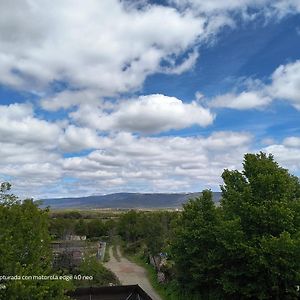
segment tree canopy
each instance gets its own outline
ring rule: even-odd
[[[10,184],[6,183],[2,183],[0,193],[0,274],[7,276],[42,276],[53,275],[52,270],[52,255],[50,245],[50,236],[48,230],[48,218],[47,211],[41,210],[35,205],[30,198],[21,202],[16,196],[9,194]],[[61,281],[41,280],[10,280],[1,282],[7,287],[0,290],[0,299],[13,299],[19,300],[30,299],[34,300],[43,299],[64,299],[65,282]]]
[[[225,183],[221,186],[222,194],[222,200],[219,207],[214,207],[211,191],[204,191],[201,197],[190,201],[184,208],[183,213],[179,218],[172,244],[172,254],[177,270],[178,281],[182,289],[192,295],[198,294],[198,299],[299,299],[300,271],[300,186],[298,178],[289,174],[287,170],[279,166],[274,160],[273,155],[259,154],[245,154],[242,171],[234,170],[224,170],[222,177]]]

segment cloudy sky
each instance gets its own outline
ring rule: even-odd
[[[300,0],[166,0],[162,1],[72,0],[9,0],[0,3],[0,181],[11,181],[17,194],[37,198],[91,195],[125,191],[136,192],[158,192],[199,191],[205,188],[219,189],[220,176],[224,168],[241,168],[243,153],[262,151],[273,153],[276,159],[295,174],[300,176]]]

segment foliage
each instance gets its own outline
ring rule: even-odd
[[[107,234],[108,229],[103,222],[99,219],[94,219],[88,222],[87,223],[87,231],[86,233],[87,237],[100,237]]]
[[[74,219],[78,219],[83,218],[83,216],[82,212],[78,211],[66,211],[62,210],[64,211],[52,211],[48,214],[53,218],[61,218]]]
[[[99,219],[94,219],[86,220],[81,218],[78,220],[71,218],[67,218],[60,217],[56,218],[52,218],[50,222],[50,229],[49,227],[50,232],[55,238],[62,239],[68,234],[85,235],[89,238],[98,238],[108,234],[110,228],[109,227],[110,223],[107,224]]]
[[[226,170],[223,173],[222,200],[219,208],[214,207],[210,191],[205,191],[201,197],[191,201],[184,206],[184,210],[177,223],[171,249],[177,270],[177,277],[181,290],[186,291],[191,295],[199,294],[198,299],[299,299],[297,288],[300,282],[300,203],[299,199],[300,186],[298,178],[291,175],[277,164],[271,155],[261,154],[245,154],[243,172]]]
[[[124,250],[129,253],[134,253],[144,248],[146,256],[154,256],[167,249],[170,235],[171,235],[171,223],[176,217],[176,213],[164,211],[160,212],[140,212],[132,210],[120,216],[118,224],[118,233],[126,243]]]
[[[183,289],[182,293],[186,290],[195,293],[198,291],[203,291],[202,296],[208,298],[214,292],[218,285],[214,277],[218,272],[218,265],[216,249],[217,245],[217,238],[216,234],[219,223],[217,210],[212,199],[212,193],[209,191],[203,191],[202,197],[190,200],[184,207],[182,214],[176,222],[174,240],[172,246],[172,255],[178,271],[178,279]]]
[[[140,228],[140,219],[141,221],[140,215],[137,211],[133,210],[130,210],[130,211],[120,216],[118,226],[118,230],[120,235],[128,242],[135,242],[139,239],[141,235]]]
[[[82,236],[87,235],[88,229],[87,223],[82,219],[81,219],[77,222],[76,223],[74,228],[74,232],[77,236],[78,235]]]
[[[71,219],[61,218],[56,218],[54,219],[50,219],[49,228],[50,233],[57,239],[63,239],[66,235],[71,234],[73,234],[75,229],[75,221]]]
[[[112,247],[112,253],[114,258],[119,262],[121,261],[121,259],[118,253],[117,249],[117,245],[115,243]]]
[[[13,276],[53,275],[51,267],[52,261],[51,250],[49,245],[50,239],[48,228],[48,216],[47,211],[40,210],[30,199],[21,202],[16,196],[9,194],[10,184],[6,183],[1,185],[0,202],[0,275]],[[67,285],[62,281],[36,280],[11,280],[3,282],[7,289],[0,289],[0,299],[60,299],[64,299],[64,291]]]
[[[102,286],[107,286],[110,284],[120,284],[116,276],[109,270],[105,268],[101,262],[94,257],[89,257],[91,258],[86,258],[81,264],[77,271],[79,272],[76,272],[82,276],[92,276],[93,280],[89,281],[91,280],[76,281],[76,284],[81,287],[88,286],[95,286],[93,287]]]

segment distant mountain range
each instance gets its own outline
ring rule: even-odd
[[[45,199],[41,200],[41,207],[49,207],[52,209],[97,209],[103,208],[122,209],[139,208],[137,209],[164,208],[180,208],[183,203],[187,202],[189,198],[194,198],[202,194],[200,193],[115,193],[113,194],[83,197],[65,198],[61,198]],[[221,196],[221,192],[213,192],[213,198],[216,203],[220,201]]]

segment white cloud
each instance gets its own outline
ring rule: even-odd
[[[204,30],[205,18],[197,18],[188,13],[182,13],[170,7],[146,4],[141,10],[126,6],[122,1],[112,0],[62,1],[58,0],[34,1],[21,1],[13,0],[8,2],[2,1],[0,5],[0,34],[1,38],[0,53],[0,80],[2,84],[33,90],[39,88],[45,93],[45,87],[54,82],[61,81],[77,89],[88,89],[97,90],[97,94],[101,96],[109,96],[139,88],[147,75],[161,71],[161,61],[181,54],[193,47]],[[175,72],[184,71],[192,64],[192,58],[197,59],[195,54],[181,66],[173,65]],[[58,104],[54,98],[55,105],[44,101],[44,108],[55,109]]]
[[[247,91],[244,91],[238,94],[234,93],[229,93],[218,96],[211,100],[209,104],[212,107],[223,107],[242,110],[257,108],[263,108],[269,105],[275,100],[281,100],[289,102],[297,109],[300,110],[300,60],[295,60],[297,61],[288,64],[279,66],[271,75],[271,84],[264,84],[260,80],[250,81],[250,85]]]
[[[267,147],[263,149],[264,151],[268,153],[272,153],[274,156],[275,160],[279,162],[279,164],[286,168],[288,168],[290,172],[295,172],[299,174],[300,168],[300,147],[295,147],[295,145],[290,146],[290,145],[279,144],[275,144]]]
[[[101,146],[101,139],[94,130],[87,128],[80,128],[73,125],[69,125],[65,130],[64,134],[60,136],[59,143],[59,147],[64,151],[69,152],[67,151],[72,152],[89,149],[92,148],[97,148]]]
[[[112,112],[106,112],[100,109],[97,111],[94,107],[86,105],[80,107],[80,109],[70,114],[72,118],[81,124],[93,128],[106,131],[113,130],[148,133],[156,133],[173,129],[182,129],[193,125],[206,126],[212,123],[214,119],[214,115],[209,110],[204,108],[195,102],[189,103],[184,103],[180,100],[174,97],[170,97],[159,94],[152,94],[154,95],[141,96],[138,98],[120,102]]]
[[[0,142],[4,142],[13,143],[21,145],[25,143],[38,143],[40,147],[54,148],[52,142],[57,139],[61,133],[61,128],[56,124],[47,122],[47,121],[36,118],[34,114],[32,106],[28,104],[12,104],[7,106],[5,105],[0,105],[0,113],[1,117],[0,122]]]
[[[108,146],[92,152],[88,155],[83,157],[74,157],[65,159],[63,163],[63,167],[67,175],[76,177],[79,181],[84,180],[88,182],[92,180],[102,187],[105,181],[111,178],[122,180],[121,190],[133,190],[137,187],[143,187],[144,191],[175,191],[192,189],[199,190],[204,186],[217,186],[220,182],[220,175],[225,167],[234,168],[239,168],[241,164],[241,159],[244,153],[248,151],[251,141],[251,136],[246,133],[222,132],[217,132],[206,138],[204,137],[160,137],[156,138],[144,137],[137,137],[127,133],[122,133],[110,138],[110,142]]]
[[[48,174],[47,178],[50,179],[59,179],[61,175],[61,173],[58,167],[53,164],[47,163],[28,163],[24,164],[20,167],[16,169],[14,165],[8,165],[2,168],[2,172],[7,175],[12,176],[22,177],[26,177],[33,181],[41,179],[41,175],[44,180],[45,175]]]
[[[288,101],[296,108],[300,110],[300,61],[298,60],[294,62],[284,65],[279,66],[272,75],[272,84],[266,88],[268,91],[274,98],[281,99]]]
[[[248,144],[251,138],[250,134],[244,133],[240,133],[224,131],[220,131],[222,132],[217,132],[212,134],[207,138],[203,141],[203,146],[208,149],[212,151],[221,151],[226,148],[233,148]]]
[[[261,141],[261,144],[267,146],[271,145],[276,143],[277,142],[273,139],[275,138],[269,137],[265,137],[267,138],[263,138]]]
[[[0,2],[0,34],[1,38],[0,53],[0,83],[33,92],[38,91],[45,96],[42,103],[44,109],[54,110],[93,101],[105,96],[113,96],[139,89],[148,75],[160,72],[179,74],[188,70],[194,66],[199,55],[197,45],[202,42],[206,42],[217,34],[223,26],[236,26],[229,12],[234,10],[245,13],[248,7],[260,8],[262,12],[275,11],[279,16],[299,10],[299,3],[295,0],[284,1],[256,0],[205,1],[195,0],[170,1],[174,7],[139,2],[139,5],[115,0],[100,0],[74,1],[46,0],[42,2],[35,0]],[[65,84],[65,89],[79,90],[78,97],[73,93],[65,92],[53,96],[53,84],[60,82]],[[178,64],[178,58],[187,56],[186,60]],[[191,9],[182,9],[188,5]]]
[[[53,96],[48,96],[40,100],[40,104],[43,109],[50,111],[56,111],[60,109],[68,109],[74,106],[77,106],[83,103],[92,105],[97,104],[99,105],[102,101],[101,100],[97,95],[97,91],[89,90],[79,91],[75,91],[65,90],[65,91],[58,93]]]
[[[286,146],[295,148],[293,147],[297,147],[300,149],[300,137],[291,136],[293,137],[288,137],[284,139],[283,144]]]
[[[246,133],[224,132],[217,132],[207,137],[138,137],[128,133],[120,133],[114,136],[99,137],[100,141],[98,148],[86,155],[72,155],[72,157],[63,157],[59,149],[60,140],[54,141],[54,146],[57,150],[39,149],[38,144],[25,144],[22,148],[15,145],[6,143],[0,145],[0,155],[5,158],[0,162],[1,170],[1,178],[8,177],[16,188],[16,192],[37,197],[62,196],[98,194],[120,191],[168,192],[183,191],[198,191],[205,187],[217,188],[221,181],[220,175],[224,168],[239,168],[241,164],[241,159],[244,153],[249,151],[251,143],[251,136]],[[72,127],[71,130],[79,130],[79,135],[83,132],[80,128]],[[77,147],[70,143],[71,150]]]
[[[66,122],[55,123],[42,120],[35,115],[32,104],[11,104],[9,105],[0,105],[0,113],[1,117],[0,122],[0,171],[2,180],[12,180],[16,188],[16,192],[20,191],[25,195],[39,195],[43,189],[45,192],[50,186],[54,186],[63,178],[64,174],[62,167],[63,158],[62,153],[71,152],[93,148],[99,148],[105,144],[106,139],[98,136],[96,132],[91,129],[77,127]]]
[[[147,134],[183,129],[195,125],[206,127],[214,121],[214,114],[198,101],[186,103],[176,98],[163,95],[147,95],[132,99],[113,102],[105,98],[112,96],[118,99],[122,93],[133,92],[141,87],[147,76],[159,72],[178,75],[194,67],[199,57],[198,45],[208,41],[224,26],[234,27],[235,23],[231,16],[233,10],[248,21],[256,17],[247,11],[248,7],[260,8],[265,17],[280,16],[299,11],[299,1],[244,0],[214,1],[176,0],[177,8],[150,4],[145,1],[139,1],[139,10],[135,5],[115,0],[58,1],[13,0],[0,2],[0,84],[42,95],[41,107],[47,111],[68,110],[71,119],[58,122],[44,120],[37,116],[31,104],[0,105],[0,155],[1,179],[9,178],[16,186],[16,191],[35,196],[64,196],[121,191],[183,191],[200,190],[204,187],[217,187],[221,180],[220,175],[224,168],[240,168],[243,153],[251,151],[251,134],[235,132],[215,132],[208,136],[184,137],[146,137]],[[272,75],[270,84],[258,87],[248,87],[246,92],[221,95],[213,100],[212,105],[240,109],[263,108],[274,99],[282,99],[299,108],[299,80],[300,68],[299,61],[279,67]],[[299,137],[288,137],[279,145],[272,143],[264,150],[272,152],[286,165],[299,171]],[[81,153],[68,158],[66,154],[83,150],[92,151],[86,155]],[[133,135],[132,132],[141,133],[146,136]]]
[[[199,56],[198,50],[196,49],[194,49],[194,51],[188,54],[187,58],[180,64],[178,65],[176,65],[176,61],[171,61],[172,67],[168,67],[163,69],[164,73],[173,74],[179,75],[180,74],[193,68],[194,67]]]
[[[48,141],[51,147],[45,142],[41,148],[38,140],[32,140],[28,134],[29,143],[22,139],[22,147],[17,144],[19,140],[2,141],[0,145],[1,165],[1,178],[9,177],[12,182],[16,187],[16,192],[37,197],[62,196],[98,194],[120,191],[169,192],[184,191],[200,191],[203,187],[217,188],[221,181],[221,174],[224,168],[240,169],[243,155],[248,152],[253,152],[252,137],[249,133],[224,131],[215,132],[208,136],[184,137],[140,137],[126,132],[122,132],[115,135],[99,136],[91,129],[67,125],[61,132],[58,138]],[[261,150],[274,154],[279,163],[295,172],[300,172],[300,137],[292,136],[283,140],[282,144],[271,144]],[[21,106],[15,105],[10,108],[6,107],[12,118],[33,118],[31,107],[27,105]],[[63,158],[61,151],[75,151],[89,148],[96,148],[88,154]],[[3,113],[5,109],[1,107]]]
[[[249,18],[250,12],[246,13],[247,8],[254,8],[262,10],[262,12],[268,16],[272,14],[281,17],[289,13],[293,13],[296,11],[300,11],[300,5],[298,0],[229,0],[225,1],[221,0],[212,0],[208,1],[196,0],[169,0],[169,3],[173,3],[182,9],[191,9],[198,13],[204,13],[209,15],[216,14],[224,13],[232,11],[243,11],[245,17]]]
[[[48,152],[57,150],[65,152],[74,152],[86,149],[94,148],[95,149],[101,147],[106,140],[105,138],[99,136],[95,130],[88,128],[80,127],[70,124],[66,121],[56,122],[49,122],[36,117],[32,105],[28,104],[11,104],[9,105],[0,105],[0,143],[2,146],[0,152],[5,153],[3,160],[13,157],[15,158],[14,153],[22,157],[22,150],[24,154],[23,160],[27,160],[26,155],[30,156],[34,162],[34,155],[43,156],[45,155],[44,151]]]
[[[222,107],[242,110],[256,108],[261,108],[266,106],[271,103],[272,99],[268,96],[261,94],[257,92],[253,92],[249,91],[250,92],[242,92],[239,94],[230,93],[218,96],[215,98],[210,102],[210,106],[215,107]]]
[[[15,164],[19,164],[21,165],[25,163],[38,162],[44,163],[50,161],[55,161],[61,157],[57,153],[53,152],[48,149],[44,149],[37,143],[30,143],[32,142],[27,143],[23,142],[22,144],[15,143],[12,137],[11,142],[0,142],[0,152],[1,160],[0,165]],[[53,148],[57,145],[53,144]]]

